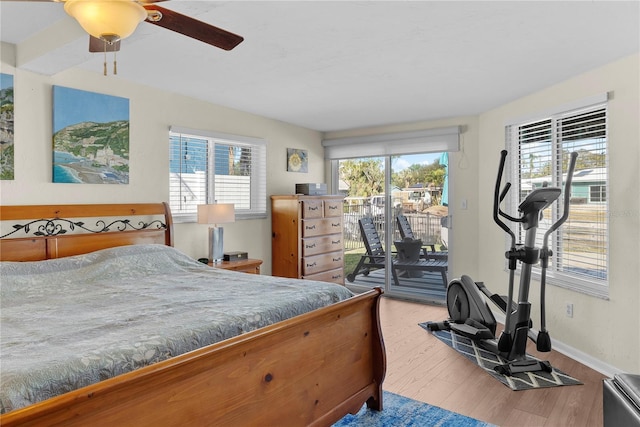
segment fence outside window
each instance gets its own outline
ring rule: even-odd
[[[347,251],[364,248],[364,242],[361,236],[358,220],[364,217],[372,217],[381,240],[385,241],[385,216],[372,213],[371,206],[367,203],[355,203],[344,203],[344,249]],[[425,243],[442,244],[441,233],[442,228],[441,223],[442,217],[433,214],[420,212],[416,213],[405,213],[401,207],[392,207],[393,228],[393,240],[401,240],[396,221],[396,216],[402,213],[407,217],[416,238],[421,240]]]

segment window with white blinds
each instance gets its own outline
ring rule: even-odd
[[[518,191],[511,191],[510,211],[515,212],[519,204],[530,191],[545,185],[562,187],[566,176],[570,153],[575,151],[579,154],[570,191],[570,215],[560,230],[555,232],[550,243],[553,252],[552,261],[547,271],[549,283],[558,285],[601,297],[608,297],[608,260],[609,252],[608,229],[608,215],[607,106],[603,103],[526,122],[509,125],[506,129],[507,149],[509,153],[509,167],[510,183],[517,185]],[[563,213],[562,197],[543,213],[544,218],[540,223],[537,246],[541,247],[544,233]],[[520,239],[524,239],[524,230],[519,226]]]
[[[266,207],[266,142],[260,139],[201,131],[187,130],[173,127],[170,132],[170,206],[176,222],[196,222],[197,205],[211,203],[231,203],[235,205],[236,219],[249,218],[263,218],[267,216]]]

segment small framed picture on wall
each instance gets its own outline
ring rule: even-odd
[[[291,172],[295,172],[308,173],[308,151],[306,150],[290,148],[287,148],[287,171]]]

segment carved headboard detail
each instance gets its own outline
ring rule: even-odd
[[[144,204],[42,205],[0,206],[0,222],[20,221],[9,226],[10,231],[2,231],[0,238],[0,261],[32,261],[56,258],[81,254],[111,247],[135,244],[155,243],[173,246],[173,224],[168,203],[146,203]],[[96,225],[89,225],[94,220]]]

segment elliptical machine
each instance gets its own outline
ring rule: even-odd
[[[551,339],[546,329],[545,304],[546,272],[552,252],[548,246],[548,237],[565,222],[569,214],[570,190],[577,157],[577,153],[571,153],[569,168],[564,188],[564,207],[563,214],[544,234],[542,249],[535,247],[537,229],[544,210],[560,197],[561,188],[544,186],[531,191],[518,207],[519,217],[513,217],[503,212],[500,206],[511,186],[508,181],[501,192],[500,190],[507,152],[503,149],[494,192],[493,219],[511,238],[511,249],[504,254],[508,260],[509,272],[508,297],[491,293],[482,282],[474,282],[469,276],[463,275],[458,279],[451,280],[447,288],[447,304],[450,320],[443,322],[433,322],[428,324],[429,330],[449,330],[470,338],[483,348],[506,359],[507,363],[493,368],[499,373],[510,376],[516,373],[542,371],[551,372],[552,368],[549,362],[526,358],[526,346],[528,337],[536,342],[537,350],[541,352],[551,351]],[[532,329],[531,310],[529,295],[532,267],[540,262],[541,266],[540,314],[541,328],[537,333]],[[495,336],[497,323],[482,294],[486,295],[505,315],[504,329],[498,341]],[[504,223],[500,217],[516,223],[520,223],[526,232],[524,244],[516,243],[515,233]],[[517,303],[513,301],[515,274],[518,261],[522,262]]]

